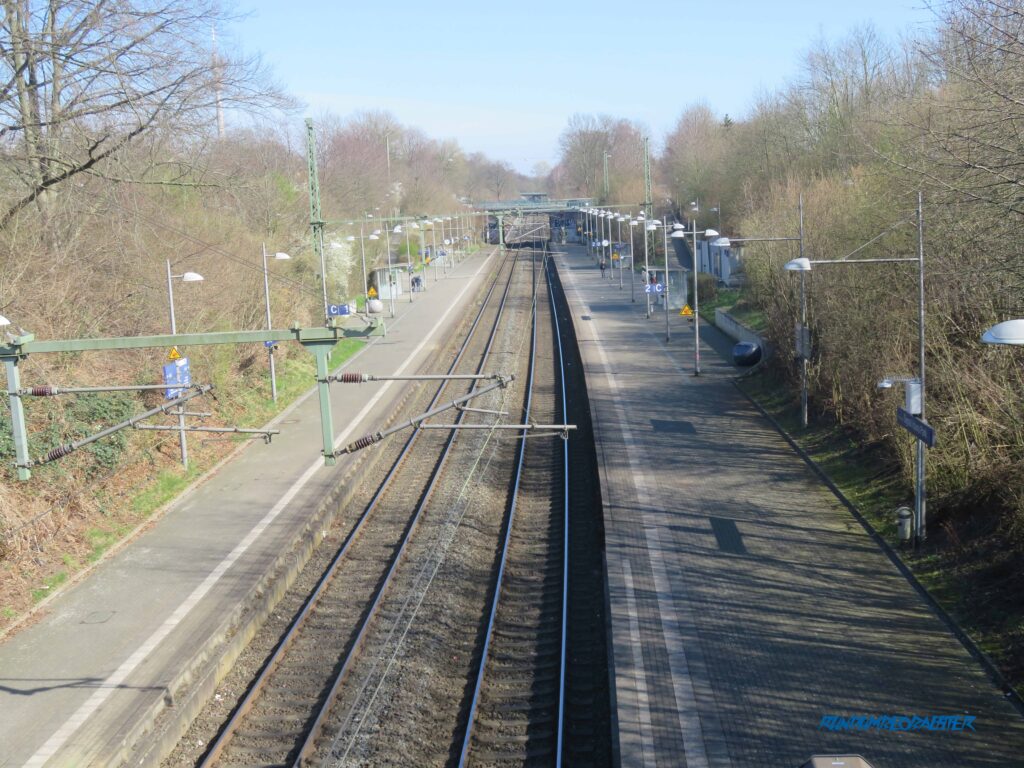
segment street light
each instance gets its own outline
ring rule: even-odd
[[[642,214],[637,218],[644,228],[644,244],[645,266],[644,270],[645,280],[646,310],[646,318],[649,319],[651,315],[651,302],[650,291],[651,281],[648,257],[648,231],[653,231],[657,227],[652,223],[646,222]]]
[[[623,266],[624,260],[621,246],[623,245],[622,234],[622,222],[628,220],[620,214],[616,216],[617,228],[617,242],[619,250],[619,287],[621,291],[623,288]]]
[[[401,234],[404,230],[406,245],[406,252],[409,276],[409,298],[411,304],[414,300],[412,287],[413,269],[411,251],[409,229],[419,229],[419,227],[415,222],[411,222],[407,225],[396,225],[393,232]]]
[[[389,233],[378,231],[374,233],[379,235],[385,241],[387,269],[387,280],[389,295],[389,299],[390,317],[395,318],[395,311],[394,292],[393,277],[391,269],[391,262],[390,239]],[[401,231],[399,226],[396,231]]]
[[[169,258],[166,262],[166,271],[168,292],[171,335],[176,335],[176,323],[173,292],[173,279],[179,279],[183,282],[200,282],[205,279],[197,272],[187,271],[179,275],[173,275]],[[188,470],[188,452],[183,405],[179,404],[176,409],[178,417],[180,454],[182,463],[185,469]]]
[[[700,301],[697,288],[698,284],[697,277],[700,271],[700,260],[697,254],[697,233],[706,238],[715,238],[714,245],[729,245],[721,241],[728,239],[720,238],[717,229],[705,229],[697,231],[696,203],[690,203],[690,211],[694,214],[690,220],[690,232],[693,238],[693,306],[689,308],[693,310],[693,376],[700,376]],[[686,230],[679,224],[679,228],[673,227],[672,237],[678,240],[686,237]]]
[[[634,287],[635,281],[635,265],[632,256],[635,250],[633,245],[634,239],[632,229],[640,225],[639,219],[634,219],[630,218],[628,225],[630,227],[631,263],[631,300],[634,304],[636,300]],[[646,279],[646,265],[645,268],[645,281]],[[646,261],[646,249],[645,251],[645,263]]]
[[[263,242],[262,247],[263,270],[265,293],[265,302],[267,329],[272,330],[270,295],[269,292],[269,275],[266,246]],[[272,400],[276,403],[278,398],[277,391],[274,353],[276,344],[272,343],[267,346],[269,361]],[[277,252],[273,255],[274,260],[290,260],[291,257],[286,253],[282,252]]]
[[[999,323],[985,331],[981,338],[982,342],[989,344],[1018,346],[1024,344],[1024,319],[1014,319]]]
[[[363,223],[360,221],[360,233],[358,237],[351,235],[346,238],[348,242],[354,242],[358,239],[360,245],[363,283],[364,311],[368,312],[368,279],[365,250],[365,240],[367,239],[364,234]],[[372,234],[369,239],[377,239]]]
[[[901,263],[916,262],[918,266],[918,375],[915,379],[901,378],[889,378],[879,384],[883,388],[891,387],[893,382],[916,382],[915,386],[919,386],[919,410],[915,415],[925,421],[925,384],[926,380],[925,353],[925,274],[923,228],[923,198],[919,191],[916,215],[917,237],[917,257],[875,258],[850,258],[892,230],[913,220],[907,218],[863,244],[842,258],[835,260],[812,260],[802,256],[787,263],[784,269],[804,273],[811,271],[814,265]],[[921,439],[917,439],[916,452],[915,535],[915,542],[920,545],[926,538],[925,444]],[[984,334],[992,339],[1005,334],[1007,338],[1024,326],[1012,326],[1004,329],[996,326]],[[806,297],[802,291],[802,316],[806,317]],[[1024,343],[1024,339],[1019,342],[1009,341],[1004,343]],[[801,207],[801,236],[802,232],[802,211]],[[908,404],[910,396],[908,384]]]

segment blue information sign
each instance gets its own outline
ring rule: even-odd
[[[328,316],[346,316],[350,314],[350,308],[348,304],[328,304]]]
[[[185,388],[191,385],[190,371],[188,358],[186,357],[174,361],[163,366],[163,370],[164,384],[168,387],[165,390],[165,399],[172,400],[178,398],[185,392]]]
[[[897,420],[900,425],[928,447],[931,448],[935,446],[935,433],[933,428],[923,421],[910,413],[901,407],[897,407]]]
[[[649,284],[645,286],[645,293],[662,293],[664,290],[664,286],[660,283],[658,283],[653,285]]]

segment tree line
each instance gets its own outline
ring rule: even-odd
[[[174,290],[178,332],[264,328],[262,247],[290,254],[291,260],[270,265],[270,293],[275,325],[322,324],[320,265],[310,243],[306,143],[300,103],[279,84],[258,56],[243,55],[214,35],[235,20],[217,0],[0,0],[0,314],[40,339],[168,333],[166,269],[198,271],[205,279]],[[345,221],[360,220],[380,229],[383,217],[452,214],[465,211],[467,200],[511,198],[534,183],[503,162],[463,150],[455,140],[435,139],[381,111],[348,115],[314,114],[323,211],[328,223],[328,292],[334,301],[360,295],[361,269],[346,236],[359,231]],[[83,541],[89,525],[113,525],[138,490],[161,471],[176,468],[173,434],[125,433],[102,454],[86,450],[42,472],[42,482],[13,484],[9,411],[0,408],[0,559],[17,562],[13,574],[62,567],[54,541]],[[30,356],[22,366],[27,384],[136,384],[157,382],[166,351]],[[252,346],[190,349],[195,375],[218,384],[217,399],[203,406],[228,424],[266,394],[266,351]],[[112,413],[131,413],[158,396],[153,393],[87,401],[85,408],[55,397],[29,404],[29,430],[34,454],[101,427]],[[290,362],[305,364],[307,354],[282,345],[277,360],[287,378]],[[384,259],[376,242],[367,256]],[[391,252],[406,245],[395,236]],[[0,608],[6,599],[0,579]]]
[[[954,0],[933,5],[934,23],[928,31],[897,42],[884,39],[870,26],[854,29],[842,40],[817,42],[803,56],[796,76],[785,86],[758,98],[744,117],[721,116],[704,103],[686,106],[655,157],[656,204],[684,217],[691,201],[700,201],[699,226],[719,228],[733,237],[794,236],[798,231],[798,198],[804,197],[807,257],[837,259],[870,242],[858,257],[916,256],[915,207],[918,191],[923,192],[927,306],[926,349],[929,416],[940,441],[928,454],[933,536],[952,547],[965,547],[974,533],[995,534],[1018,565],[1024,544],[1024,381],[1019,354],[979,343],[982,332],[997,321],[1024,316],[1022,228],[1024,223],[1024,4],[1018,0]],[[895,424],[895,398],[881,396],[874,385],[886,375],[917,375],[916,273],[912,264],[812,270],[808,277],[809,320],[816,349],[810,365],[811,413],[849,427],[866,446],[879,445],[897,457],[909,484],[913,465],[912,440]],[[585,115],[572,118],[561,137],[561,159],[550,180],[563,194],[637,206],[642,199],[639,142],[646,127],[626,119]],[[781,372],[797,387],[793,327],[799,316],[798,281],[780,267],[797,254],[792,243],[752,244],[744,250],[745,298],[763,311]],[[604,190],[601,163],[610,152],[609,190]]]

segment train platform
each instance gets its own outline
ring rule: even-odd
[[[567,246],[555,258],[571,309],[587,378],[603,498],[611,632],[610,647],[616,764],[623,766],[749,767],[797,768],[812,755],[861,754],[876,768],[952,768],[1020,765],[1024,751],[1024,720],[980,666],[855,519],[736,387],[729,353],[732,343],[710,325],[701,325],[702,376],[693,377],[692,324],[676,312],[670,316],[671,341],[666,344],[664,314],[645,319],[643,293],[632,303],[629,283],[620,291],[616,274],[604,278],[581,246]]]
[[[0,641],[0,766],[70,766],[147,765],[181,734],[177,723],[187,721],[214,687],[218,669],[226,669],[251,634],[251,618],[268,609],[267,592],[281,589],[320,536],[326,508],[345,496],[347,482],[370,451],[341,457],[335,467],[323,466],[318,401],[313,389],[268,425],[282,430],[272,443],[246,446],[189,489],[144,530],[73,585],[51,599],[28,624]],[[396,318],[385,317],[387,336],[374,338],[343,367],[378,374],[413,373],[443,346],[477,287],[490,272],[497,249],[487,247],[436,279],[433,271],[425,273],[426,291],[396,299]],[[379,427],[404,394],[403,381],[332,387],[336,447]]]

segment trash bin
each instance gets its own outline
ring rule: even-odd
[[[912,520],[913,514],[910,508],[903,506],[896,510],[898,530],[898,537],[900,544],[909,544],[912,538]]]
[[[762,354],[760,346],[753,342],[740,342],[733,347],[733,356],[734,364],[738,366],[750,366],[754,365],[760,361]]]

